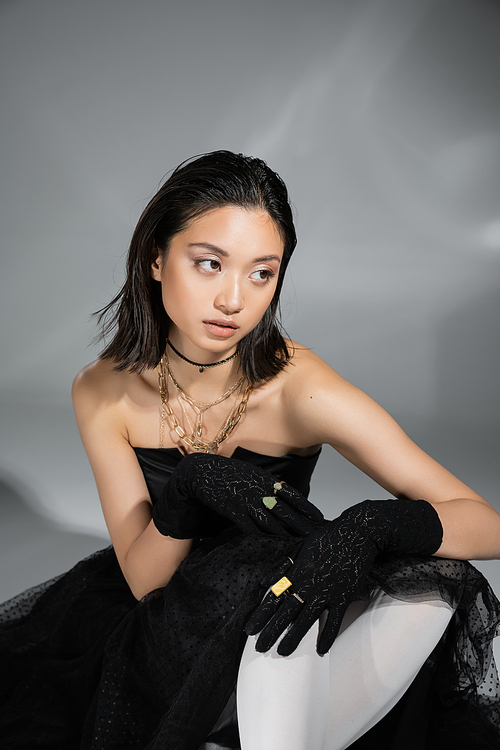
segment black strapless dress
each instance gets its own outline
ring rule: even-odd
[[[0,749],[5,750],[167,750],[230,749],[239,747],[235,716],[230,707],[245,639],[243,625],[275,578],[275,569],[296,547],[298,540],[243,533],[214,513],[208,535],[181,564],[167,586],[137,602],[128,589],[111,546],[90,556],[65,574],[25,592],[0,607]],[[458,608],[448,629],[404,697],[378,725],[351,746],[357,750],[435,750],[500,749],[500,693],[490,640],[500,632],[500,605],[483,576],[467,562],[437,559],[386,559],[376,564],[366,589],[366,597],[378,586],[397,598],[421,600],[440,597]],[[272,457],[237,448],[234,457],[264,468],[308,495],[310,479],[319,455]],[[161,493],[166,480],[183,455],[176,449],[135,449],[154,503]],[[226,720],[215,725],[223,710]]]

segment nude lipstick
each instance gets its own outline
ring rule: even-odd
[[[203,321],[204,325],[209,332],[218,337],[224,338],[228,338],[234,335],[238,329],[238,326],[231,321],[227,321],[220,319],[216,320],[207,320]]]

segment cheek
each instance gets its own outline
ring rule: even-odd
[[[189,301],[187,297],[189,290],[183,282],[182,275],[176,272],[175,268],[171,269],[167,267],[164,272],[162,283],[162,298],[165,309],[170,318],[174,321],[183,311],[183,309],[189,307]]]
[[[276,285],[273,284],[272,289],[264,295],[260,289],[258,293],[252,294],[250,299],[246,305],[248,311],[250,311],[254,320],[253,324],[256,325],[262,317],[271,303],[273,298]]]

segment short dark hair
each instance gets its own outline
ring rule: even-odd
[[[277,319],[280,293],[285,271],[296,244],[296,234],[287,190],[283,181],[263,160],[224,150],[219,150],[187,160],[174,170],[143,211],[132,237],[128,254],[125,284],[109,304],[95,313],[101,330],[96,339],[101,340],[112,333],[112,339],[100,354],[100,358],[114,360],[116,369],[137,372],[157,366],[164,351],[170,320],[163,306],[160,283],[151,277],[151,264],[155,251],[167,252],[172,238],[193,220],[209,210],[226,206],[264,210],[274,221],[284,245],[284,251],[275,292],[270,304],[257,326],[241,340],[239,347],[241,367],[247,379],[253,383],[268,380],[280,372],[291,357]]]

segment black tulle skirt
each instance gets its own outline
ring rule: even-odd
[[[129,591],[111,547],[95,553],[62,576],[27,591],[1,606],[0,617],[1,698],[0,747],[4,750],[64,749],[121,750],[196,750],[205,741],[234,690],[239,662],[245,642],[244,623],[276,576],[276,569],[293,550],[297,540],[236,533],[229,529],[216,539],[200,545],[181,565],[167,586],[137,602]],[[443,599],[457,609],[448,629],[403,698],[381,722],[351,746],[359,750],[436,750],[500,749],[500,690],[490,642],[500,631],[500,605],[484,577],[469,563],[438,558],[381,560],[373,569],[365,594],[380,588],[396,598],[407,600]],[[216,747],[238,747],[235,732]]]

